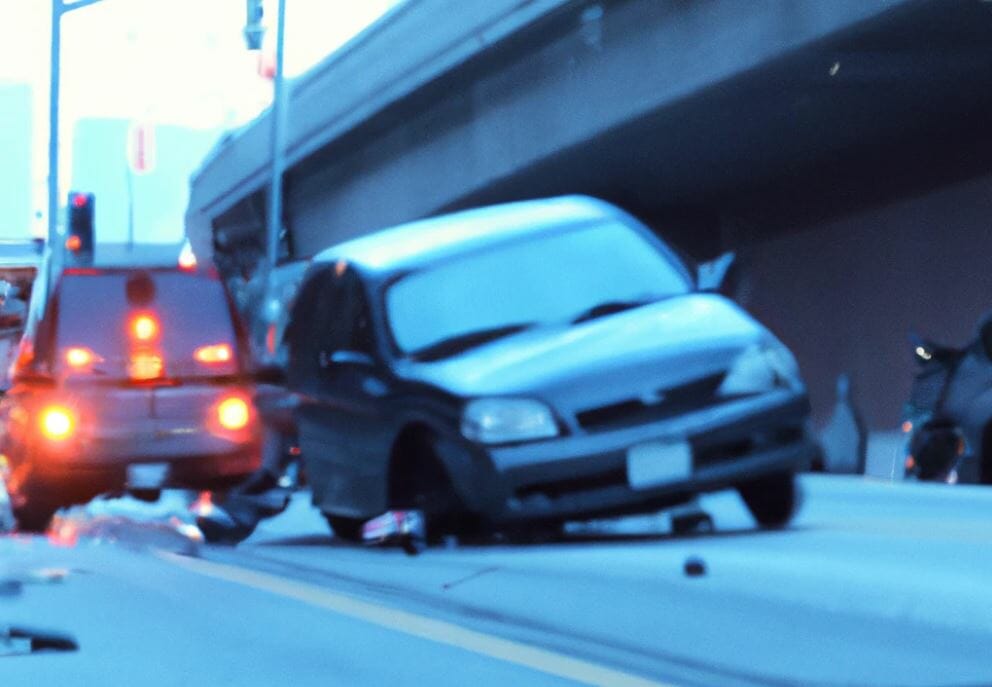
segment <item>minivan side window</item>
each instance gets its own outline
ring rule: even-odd
[[[292,387],[304,390],[313,390],[320,371],[319,360],[321,344],[317,336],[319,330],[319,316],[322,306],[322,293],[330,272],[326,270],[309,276],[301,288],[292,310],[285,334],[285,339],[289,352],[287,368],[287,380]]]
[[[371,328],[371,322],[368,304],[359,276],[351,269],[340,271],[336,270],[327,283],[321,299],[320,335],[323,351],[328,354],[343,350],[363,352],[371,355],[374,349]]]

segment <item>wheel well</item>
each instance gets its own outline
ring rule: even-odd
[[[447,472],[440,460],[435,454],[432,447],[436,434],[429,426],[419,423],[406,426],[399,433],[391,448],[388,475],[388,502],[391,507],[398,503],[407,503],[425,479],[448,479]]]

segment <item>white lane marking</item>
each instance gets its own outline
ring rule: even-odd
[[[155,554],[165,560],[195,573],[292,599],[381,627],[581,683],[614,687],[674,687],[668,683],[662,683],[626,672],[470,629],[444,621],[334,593],[317,586],[266,573],[163,551]]]

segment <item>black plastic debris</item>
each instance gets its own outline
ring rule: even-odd
[[[690,556],[685,561],[683,566],[684,574],[688,577],[698,577],[706,575],[706,567],[704,562],[699,556]]]
[[[63,633],[31,628],[11,626],[7,627],[0,627],[0,656],[12,656],[46,652],[58,652],[75,651],[79,649],[78,643],[72,636]]]

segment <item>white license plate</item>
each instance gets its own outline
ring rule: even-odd
[[[127,466],[127,486],[131,488],[146,489],[160,488],[166,481],[168,473],[168,463],[149,463],[147,464],[136,464]]]
[[[684,480],[692,475],[692,449],[687,441],[657,441],[638,445],[628,449],[627,460],[628,484],[635,489],[647,489]]]

